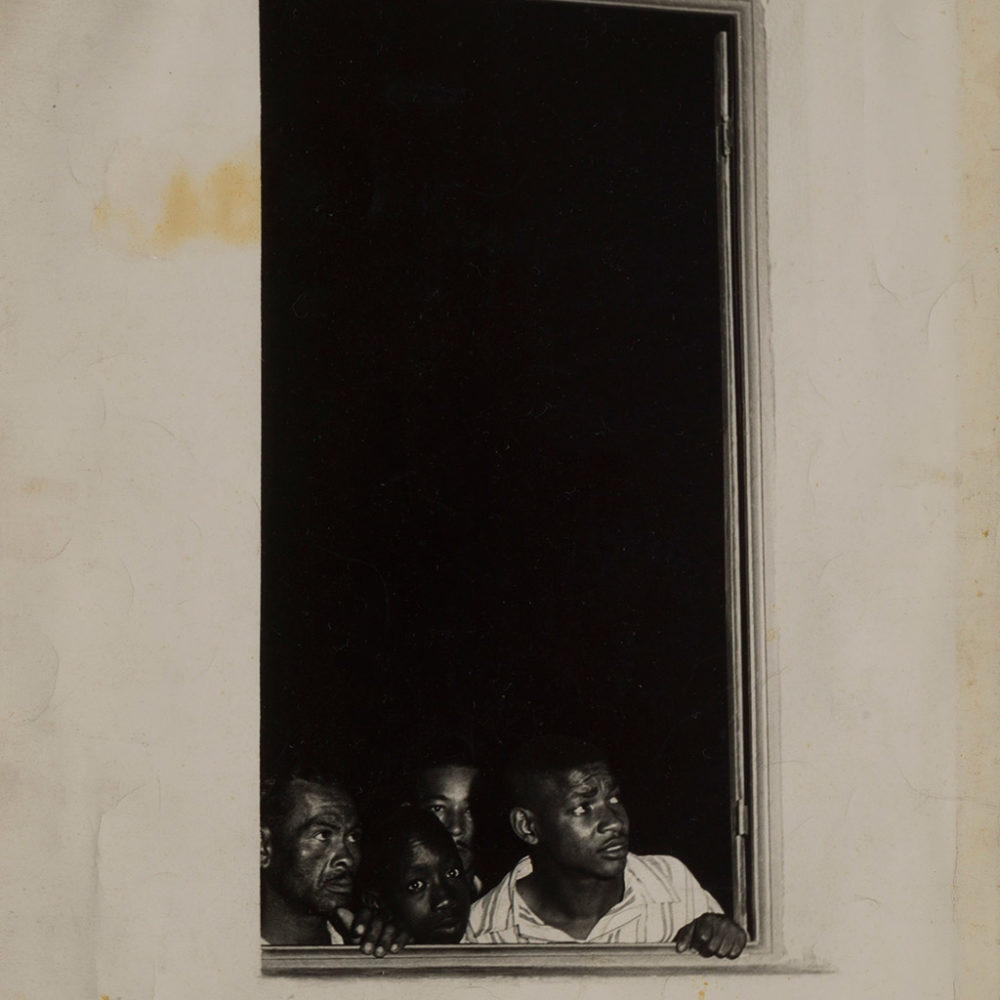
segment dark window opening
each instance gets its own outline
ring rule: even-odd
[[[632,849],[680,857],[730,913],[734,902],[724,434],[725,416],[716,160],[715,39],[729,17],[578,4],[348,1],[304,5],[265,0],[261,9],[263,207],[263,428],[262,757],[265,768],[289,745],[305,739],[329,741],[370,805],[379,803],[408,748],[434,733],[453,730],[488,760],[538,728],[569,731],[606,748],[616,762],[632,824]],[[495,816],[495,837],[482,848],[498,875],[518,856]]]

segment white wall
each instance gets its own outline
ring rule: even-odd
[[[0,719],[2,998],[328,997],[329,981],[259,979],[255,878],[259,413],[256,10],[253,3],[16,1],[4,7],[0,46],[3,105],[0,336]],[[996,118],[997,12],[985,0],[773,1],[765,4],[773,433],[768,444],[769,632],[780,712],[773,775],[779,798],[785,966],[768,975],[732,965],[623,979],[541,978],[371,979],[335,985],[338,997],[761,997],[944,998],[997,996],[997,764],[992,733],[997,715],[997,377]]]

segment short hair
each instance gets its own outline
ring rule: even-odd
[[[569,737],[547,735],[532,738],[519,746],[509,757],[503,772],[505,794],[508,808],[530,804],[533,798],[533,792],[539,780],[556,775],[586,764],[599,764],[612,765],[609,757],[605,752],[582,740]]]
[[[366,838],[358,880],[362,889],[385,891],[398,876],[399,865],[403,850],[413,838],[418,838],[426,844],[454,852],[457,859],[458,853],[451,837],[443,824],[430,813],[413,806],[400,806],[384,818]]]
[[[479,765],[474,751],[469,743],[460,737],[451,735],[442,735],[423,740],[409,754],[405,770],[401,777],[400,791],[403,797],[412,795],[416,784],[421,774],[430,769],[445,767],[462,767],[478,769]]]
[[[349,785],[340,774],[315,761],[298,760],[288,765],[278,772],[262,779],[260,790],[260,823],[272,829],[285,818],[293,807],[292,788],[296,782],[306,782],[330,788],[335,788],[353,796]]]

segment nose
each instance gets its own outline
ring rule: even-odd
[[[329,870],[334,871],[355,872],[358,866],[359,854],[356,845],[345,838],[340,838],[332,844],[331,851],[327,866]]]
[[[356,871],[356,864],[353,859],[347,856],[332,856],[327,866],[327,872],[334,877],[339,877],[345,875],[354,875]]]
[[[431,884],[431,904],[434,910],[442,910],[453,909],[456,904],[456,897],[453,889],[449,884],[442,882],[436,882]]]
[[[605,801],[600,819],[600,829],[604,832],[620,833],[624,834],[628,832],[628,819],[624,809],[620,804]]]
[[[467,811],[461,808],[457,808],[449,812],[446,825],[450,834],[454,840],[465,840],[471,829],[471,817]]]

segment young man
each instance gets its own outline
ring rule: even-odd
[[[349,907],[353,906],[356,873],[361,857],[361,830],[354,798],[337,778],[316,770],[297,769],[262,784],[261,819],[261,934],[263,943],[273,945],[322,945],[352,943],[360,944],[362,952],[380,957],[403,948],[410,937],[406,932],[362,910],[356,918]]]
[[[629,853],[629,821],[615,777],[603,754],[585,743],[547,739],[528,744],[508,766],[507,781],[511,799],[510,822],[516,836],[528,846],[529,852],[497,886],[474,904],[464,941],[472,943],[644,943],[675,942],[678,951],[695,950],[705,956],[736,958],[746,945],[746,932],[728,917],[679,860],[666,856],[639,856]]]
[[[471,889],[454,842],[439,821],[419,808],[405,805],[389,818],[369,844],[361,873],[362,899],[372,910],[408,932],[413,942],[420,944],[454,944],[460,941],[466,928],[471,902]]]
[[[405,802],[420,807],[437,818],[451,835],[459,854],[462,865],[470,881],[474,898],[482,893],[482,884],[476,872],[475,839],[475,825],[472,809],[473,787],[478,775],[478,769],[469,750],[462,744],[456,742],[425,749],[419,762],[408,774]]]

